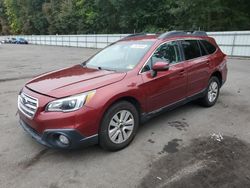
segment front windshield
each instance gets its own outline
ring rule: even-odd
[[[86,66],[88,67],[92,67],[101,69],[116,70],[130,70],[134,68],[139,62],[149,49],[152,46],[153,42],[151,41],[122,41],[124,42],[119,42],[112,45],[106,48],[97,54],[87,62]]]

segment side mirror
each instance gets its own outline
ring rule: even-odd
[[[153,68],[152,66],[153,71],[157,72],[158,71],[165,71],[169,69],[169,62],[163,62],[159,61],[161,62],[156,62],[153,66]]]

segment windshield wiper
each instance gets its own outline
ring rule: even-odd
[[[91,68],[95,68],[99,70],[104,70],[117,72],[117,70],[107,68],[99,66],[97,67],[93,67]],[[84,62],[80,64],[82,65],[80,66],[90,68],[92,67],[88,67],[86,63]]]

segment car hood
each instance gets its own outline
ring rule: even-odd
[[[56,98],[60,98],[92,90],[111,84],[117,82],[121,80],[125,77],[126,73],[122,72],[118,72],[103,70],[92,69],[84,67],[77,65],[72,67],[44,74],[33,79],[26,84],[26,87],[36,92],[50,96]]]

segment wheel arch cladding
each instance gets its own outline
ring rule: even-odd
[[[138,112],[139,115],[141,111],[141,105],[139,101],[134,97],[130,96],[124,96],[122,97],[121,97],[117,99],[116,99],[113,101],[111,103],[106,109],[105,111],[106,111],[113,105],[121,101],[126,101],[130,103],[135,106]]]
[[[128,102],[135,106],[135,107],[138,112],[139,117],[140,117],[141,111],[142,111],[140,102],[135,97],[129,96],[124,96],[119,98],[118,98],[112,101],[108,104],[103,112],[101,120],[102,121],[105,115],[105,114],[111,106],[119,102],[124,101]]]
[[[213,77],[217,77],[220,83],[220,88],[222,85],[222,76],[221,72],[217,70],[218,71],[215,71],[211,76],[211,77],[215,76]]]

